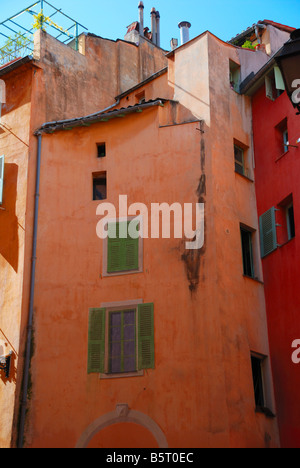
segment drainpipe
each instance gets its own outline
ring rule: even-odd
[[[27,402],[27,394],[28,390],[29,374],[31,350],[32,331],[33,321],[34,294],[35,292],[35,279],[36,261],[37,239],[38,217],[39,195],[41,159],[41,153],[42,135],[38,133],[37,163],[36,170],[36,185],[35,198],[34,217],[33,236],[32,259],[31,271],[30,288],[30,294],[29,313],[27,329],[27,333],[26,350],[23,377],[23,385],[20,416],[20,422],[18,440],[18,448],[23,448],[23,443]]]

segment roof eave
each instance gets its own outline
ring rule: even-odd
[[[106,122],[112,119],[119,117],[124,117],[129,114],[142,112],[142,111],[152,107],[159,106],[164,106],[164,103],[169,100],[160,98],[155,100],[133,106],[130,106],[126,108],[117,109],[106,112],[101,111],[97,113],[82,117],[78,118],[58,121],[50,122],[44,124],[37,130],[33,134],[37,136],[46,133],[50,134],[60,130],[72,130],[72,128],[89,126],[96,123]]]

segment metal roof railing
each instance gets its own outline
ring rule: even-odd
[[[33,4],[0,23],[0,66],[5,64],[17,58],[32,54],[34,46],[33,41],[33,35],[36,30],[40,29],[44,29],[57,39],[64,43],[69,43],[76,50],[78,50],[78,39],[80,34],[87,28],[58,9],[45,0],[38,0]]]

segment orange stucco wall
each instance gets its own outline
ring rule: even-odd
[[[0,382],[0,412],[1,416],[0,433],[0,447],[7,447],[11,442],[17,381],[20,374],[19,359],[22,352],[20,345],[22,314],[22,300],[24,265],[26,224],[27,181],[29,154],[31,98],[32,68],[24,66],[21,70],[13,72],[5,77],[6,91],[6,104],[2,106],[2,112],[0,132],[0,153],[5,155],[3,203],[0,210],[0,261],[1,283],[0,306],[0,339],[7,345],[7,351],[13,351],[10,377],[8,381],[2,371]]]
[[[199,133],[199,122],[159,128],[161,114],[154,108],[143,113],[82,129],[43,136],[43,165],[41,177],[42,185],[36,290],[35,354],[32,361],[33,397],[30,403],[30,416],[26,442],[28,447],[57,446],[73,447],[87,427],[97,418],[113,411],[118,404],[125,403],[132,409],[148,416],[159,426],[171,447],[251,447],[278,446],[276,422],[254,412],[250,352],[257,342],[265,344],[264,300],[260,284],[242,277],[239,232],[239,214],[231,208],[232,214],[216,221],[212,214],[219,209],[216,201],[222,202],[223,195],[218,188],[212,157],[216,157],[213,131],[204,126],[206,134]],[[102,278],[103,245],[96,232],[98,202],[92,202],[92,172],[107,171],[108,201],[118,206],[119,194],[128,194],[128,204],[138,201],[147,205],[154,202],[178,203],[205,201],[207,209],[206,214],[205,248],[197,252],[185,251],[182,239],[144,239],[143,273]],[[145,372],[144,376],[101,380],[97,374],[87,375],[87,348],[88,309],[109,302],[139,299],[154,303],[155,323],[155,369]],[[97,161],[95,144],[105,140],[107,147],[107,157]],[[120,428],[116,426],[109,429],[111,446],[116,446]],[[200,188],[203,174],[207,180],[206,192]],[[245,196],[242,187],[236,183],[236,195]],[[229,236],[225,251],[222,238]],[[104,443],[98,433],[99,444]]]
[[[25,447],[74,447],[93,422],[115,411],[117,405],[124,404],[144,417],[151,436],[144,429],[138,445],[151,446],[154,440],[166,440],[169,447],[275,447],[279,446],[276,420],[255,412],[250,353],[254,351],[269,356],[262,282],[243,277],[240,235],[240,222],[257,230],[256,204],[253,183],[234,173],[233,140],[237,139],[249,147],[249,167],[251,171],[251,108],[248,100],[231,90],[228,83],[229,59],[240,60],[234,48],[226,45],[208,33],[175,51],[169,59],[170,72],[145,85],[147,99],[172,98],[176,101],[116,120],[42,136],[42,162],[34,314],[34,351],[31,363],[31,388],[25,435]],[[205,245],[200,251],[186,251],[183,239],[143,239],[143,272],[106,278],[102,275],[103,241],[96,236],[98,202],[92,200],[92,173],[107,171],[108,202],[118,206],[119,194],[128,195],[128,204],[139,202],[150,208],[151,203],[205,203]],[[144,372],[142,376],[101,380],[97,374],[87,374],[88,310],[104,303],[138,299],[154,303],[155,368]],[[65,87],[60,88],[55,98],[46,92],[64,82],[64,75],[51,74],[51,61],[48,54],[34,75],[32,101],[35,111],[31,116],[31,131],[45,120],[74,116],[77,104],[82,102],[75,117],[93,111],[92,92],[87,100],[87,82],[82,95],[79,82],[73,90],[71,75],[66,72]],[[132,437],[136,437],[137,428],[123,421],[121,425],[107,426],[89,442],[93,446],[103,446],[110,439],[111,446],[118,446],[120,434],[132,427]],[[36,141],[32,136],[32,168],[28,176],[28,223],[32,221],[32,203],[34,192],[34,162],[36,154]],[[25,253],[25,285],[30,271],[30,235]],[[96,145],[100,142],[106,142],[107,156],[98,160]],[[268,400],[273,406],[271,368],[268,364]],[[135,104],[134,92],[120,102],[120,106]],[[255,257],[258,279],[262,280],[258,250]],[[59,110],[60,98],[67,90],[71,93]],[[26,319],[26,294],[23,298],[23,314]]]

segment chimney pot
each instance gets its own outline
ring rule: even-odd
[[[156,11],[156,44],[159,48],[160,46],[160,16],[159,11]]]
[[[179,23],[178,26],[180,28],[181,34],[181,44],[184,44],[189,41],[189,30],[191,26],[191,23],[187,21],[183,21]]]
[[[139,34],[142,36],[144,36],[144,5],[142,1],[141,0],[138,7],[139,9]]]
[[[155,44],[157,44],[157,34],[156,25],[157,27],[156,20],[156,9],[153,7],[151,10],[151,26],[152,38],[152,42]]]

